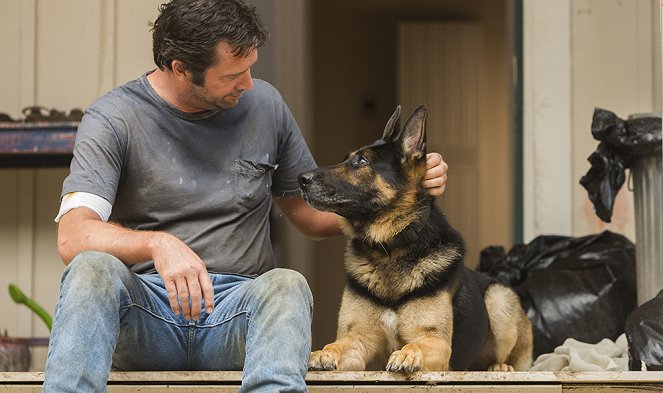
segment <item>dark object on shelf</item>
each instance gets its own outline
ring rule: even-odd
[[[15,120],[5,114],[0,114],[0,167],[31,167],[68,166],[71,161],[76,131],[83,113],[80,109],[74,109],[67,114],[53,109],[49,111],[45,108],[36,106],[23,109],[24,119]]]
[[[636,307],[635,250],[633,243],[623,236],[608,231],[599,234],[576,238],[560,236],[539,236],[528,244],[515,246],[505,255],[503,247],[488,247],[482,251],[479,270],[514,288],[521,298],[525,310],[532,323],[534,342],[534,356],[552,352],[568,338],[595,344],[604,338],[615,339],[624,332],[625,319]]]
[[[23,114],[25,118],[24,122],[80,122],[84,114],[81,110],[76,108],[71,110],[68,114],[53,109],[47,110],[49,109],[39,106],[33,106],[22,109]]]
[[[610,222],[614,203],[617,194],[625,180],[624,170],[633,166],[640,158],[661,155],[661,116],[639,117],[627,120],[623,120],[612,112],[597,107],[594,111],[591,129],[593,138],[601,142],[596,150],[588,157],[591,167],[587,174],[581,178],[580,183],[588,192],[589,197],[593,204],[597,216],[605,222]]]
[[[656,297],[643,304],[629,315],[626,322],[625,331],[628,343],[629,353],[629,369],[633,371],[641,371],[642,363],[646,364],[647,370],[663,371],[663,290]]]

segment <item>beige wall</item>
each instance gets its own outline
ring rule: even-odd
[[[123,82],[137,77],[152,66],[151,43],[147,23],[155,18],[160,0],[142,0],[138,2],[129,0],[96,1],[82,0],[0,0],[0,49],[3,59],[0,63],[0,112],[7,113],[16,118],[21,117],[21,109],[36,104],[50,108],[69,111],[73,108],[85,108],[99,95]],[[47,336],[47,328],[25,307],[15,305],[8,296],[6,288],[9,283],[15,283],[49,311],[53,312],[57,298],[59,281],[63,266],[56,252],[55,225],[52,221],[57,211],[62,182],[67,173],[67,168],[50,169],[0,169],[0,298],[0,331],[6,330],[10,335],[27,336]],[[33,368],[42,369],[45,356],[45,348],[34,352]]]
[[[527,241],[540,234],[555,234],[580,236],[608,229],[623,234],[635,241],[633,197],[625,185],[619,194],[614,209],[612,223],[606,224],[596,217],[586,191],[578,182],[589,169],[587,158],[596,148],[599,143],[592,138],[590,128],[594,107],[600,107],[613,111],[624,119],[630,114],[660,110],[660,61],[656,51],[660,49],[660,25],[657,10],[659,2],[655,0],[635,0],[631,1],[609,0],[596,1],[588,0],[532,0],[524,2],[525,114],[525,160],[524,165],[525,237]]]

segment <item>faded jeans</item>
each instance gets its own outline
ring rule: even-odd
[[[304,377],[307,370],[311,343],[312,296],[303,276],[293,270],[275,269],[255,278],[230,274],[210,274],[214,290],[215,309],[210,316],[203,311],[198,321],[190,321],[172,312],[162,280],[158,274],[136,275],[115,257],[99,252],[85,252],[76,257],[64,271],[49,347],[43,393],[82,392],[105,392],[111,366],[119,370],[244,370],[241,392],[306,392]]]

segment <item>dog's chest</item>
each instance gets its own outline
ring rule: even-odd
[[[398,315],[394,310],[386,309],[380,316],[380,320],[390,351],[400,348],[400,344],[398,332]]]

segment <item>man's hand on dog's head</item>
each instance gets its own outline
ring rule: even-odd
[[[448,165],[443,161],[442,156],[438,153],[435,152],[427,154],[427,170],[422,185],[427,189],[427,193],[432,196],[440,196],[445,190],[447,179],[447,175]]]

